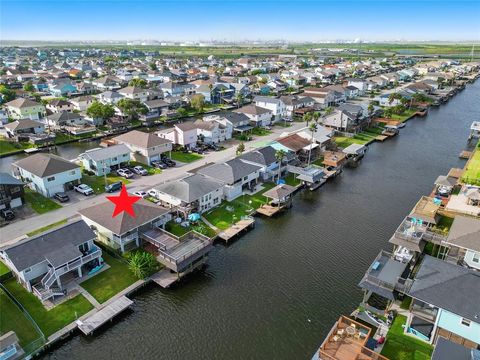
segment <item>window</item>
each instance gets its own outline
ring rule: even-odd
[[[245,181],[248,180],[248,176],[246,176],[242,179]]]
[[[461,324],[468,327],[469,327],[471,323],[471,321],[467,319],[463,318],[462,317]]]
[[[476,263],[480,263],[480,254],[478,253],[474,253],[472,259],[472,261]]]
[[[12,187],[10,190],[10,193],[13,194],[19,192],[20,192],[21,188],[18,186],[14,186],[16,187]]]
[[[70,172],[70,175],[75,175],[76,173],[76,171],[74,170]]]
[[[214,198],[213,203],[216,204],[218,203],[219,199],[218,198]]]
[[[55,178],[53,175],[52,177],[48,177],[47,180],[49,182],[56,180],[55,179]]]

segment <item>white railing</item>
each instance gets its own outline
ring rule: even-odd
[[[47,288],[51,286],[54,282],[56,279],[55,273],[56,273],[54,268],[50,268],[46,275],[42,278],[41,283],[43,287]]]

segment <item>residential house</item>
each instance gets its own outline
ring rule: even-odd
[[[66,82],[62,81],[57,83],[53,83],[49,85],[49,90],[52,96],[59,97],[69,96],[70,95],[77,92],[77,89],[75,85],[69,82]]]
[[[300,109],[304,109],[313,108],[315,101],[314,99],[308,96],[302,97],[294,95],[288,95],[284,96],[279,97],[285,105],[286,111],[286,116],[292,118],[296,111]]]
[[[119,90],[118,89],[118,93],[124,97],[133,100],[138,100],[142,102],[144,102],[148,100],[149,96],[149,91],[146,89],[140,87],[134,86],[128,86]]]
[[[301,95],[301,96],[308,97],[312,99],[319,104],[324,108],[335,105],[337,101],[335,93],[333,90],[324,90],[324,88],[306,87]]]
[[[17,120],[9,123],[4,126],[8,137],[17,139],[23,137],[29,137],[29,135],[43,134],[45,130],[45,125],[38,121],[27,119],[23,119],[21,120]]]
[[[172,150],[172,142],[169,140],[160,138],[160,137],[154,134],[142,132],[137,130],[134,130],[113,138],[114,142],[121,144],[125,144],[131,151],[131,159],[147,165],[151,165],[151,161],[160,160],[161,155]]]
[[[96,176],[102,176],[110,173],[114,170],[119,168],[130,161],[130,150],[125,144],[118,144],[103,148],[99,148],[88,150],[84,153],[79,155],[79,157],[85,170],[94,172]]]
[[[190,213],[202,213],[208,211],[217,206],[222,202],[223,194],[223,183],[209,177],[199,174],[194,174],[178,180],[170,181],[156,186],[152,189],[155,193],[155,197],[160,200],[161,205],[177,211],[183,214],[186,219]]]
[[[260,167],[260,176],[263,181],[273,180],[275,176],[278,176],[278,172],[279,168],[282,164],[277,160],[276,155],[277,150],[271,146],[267,146],[258,149],[247,152],[239,156],[238,159],[250,164],[255,165]],[[284,171],[285,169],[280,170]]]
[[[358,132],[368,125],[369,121],[368,113],[365,108],[359,105],[349,104],[342,104],[334,110],[329,114],[325,115],[320,118],[320,122],[325,126],[341,131],[352,133]]]
[[[67,294],[66,286],[70,281],[90,275],[103,263],[101,249],[94,244],[96,236],[93,230],[81,219],[58,228],[19,242],[0,251],[0,256],[20,284],[43,301]]]
[[[294,153],[300,162],[307,162],[311,147],[313,151],[313,155],[311,155],[311,158],[314,159],[318,156],[318,152],[320,151],[320,147],[316,144],[312,144],[311,138],[309,139],[303,137],[298,134],[294,133],[282,137],[277,139],[276,143],[281,144],[284,148],[293,153]]]
[[[24,204],[24,183],[7,173],[0,172],[0,209],[9,209],[19,207]]]
[[[93,96],[87,95],[83,95],[85,96],[81,96],[73,98],[72,97],[69,101],[73,106],[73,110],[82,111],[86,111],[91,104],[93,104],[94,100]]]
[[[255,127],[262,127],[269,126],[271,123],[273,114],[271,110],[251,104],[250,105],[244,106],[240,108],[232,111],[235,112],[245,114],[251,120],[251,124]]]
[[[140,120],[147,122],[158,119],[162,116],[167,115],[169,108],[169,104],[163,100],[161,99],[155,99],[153,100],[145,101],[144,103],[148,110],[147,114],[143,115],[143,113],[140,117]]]
[[[110,91],[117,90],[121,88],[122,80],[117,78],[113,76],[105,76],[105,77],[94,79],[91,80],[91,84],[95,86],[98,90],[103,91]]]
[[[16,120],[23,119],[27,118],[33,120],[39,120],[43,118],[46,113],[45,108],[43,105],[31,100],[22,98],[18,98],[9,102],[5,104],[9,117]]]
[[[65,112],[58,112],[51,115],[47,116],[47,124],[54,127],[77,126],[81,126],[86,124],[86,120],[81,114],[72,112],[68,112],[64,111]]]
[[[51,101],[46,105],[46,109],[51,111],[53,113],[57,113],[67,111],[71,111],[75,108],[74,107],[72,103],[68,101],[60,99],[56,99]]]
[[[260,107],[265,108],[271,111],[273,116],[273,121],[277,121],[287,116],[286,106],[284,102],[280,99],[271,97],[261,96],[256,96],[253,101],[256,106]]]
[[[81,177],[81,172],[79,166],[58,156],[50,154],[37,153],[12,163],[13,170],[12,171],[14,177],[21,180],[26,183],[28,187],[46,197],[52,197],[59,192],[64,192],[70,189],[75,185],[80,183]]]
[[[239,159],[235,158],[224,163],[214,164],[198,169],[196,173],[204,175],[223,183],[224,185],[224,195],[227,201],[230,201],[242,195],[244,190],[252,189],[256,186],[260,173],[261,167],[256,165],[250,164]]]
[[[197,134],[197,127],[195,122],[190,121],[186,121],[186,122],[175,124],[173,128],[161,130],[155,133],[161,138],[168,140],[175,144],[180,145],[186,148],[192,148],[196,146],[198,137]]]
[[[436,343],[439,337],[443,337],[470,348],[477,348],[480,344],[480,321],[479,317],[480,311],[480,277],[477,272],[430,256],[426,254],[419,266],[412,283],[407,290],[407,295],[413,298],[404,331],[430,343]]]
[[[217,144],[228,140],[232,138],[233,130],[233,126],[228,120],[221,121],[219,115],[209,115],[203,117],[203,120],[196,120],[195,124],[197,127],[197,133],[198,139],[205,143],[210,144]]]
[[[471,268],[480,270],[480,219],[478,218],[461,215],[456,215],[452,224],[445,242],[443,244],[449,248],[445,256],[446,260],[454,262],[456,264],[464,264]]]
[[[106,91],[96,95],[96,96],[101,103],[114,105],[118,103],[123,97],[121,94],[115,91]]]
[[[169,210],[143,199],[141,199],[132,205],[136,216],[132,217],[128,213],[124,212],[112,218],[115,205],[109,201],[103,202],[80,210],[79,212],[82,218],[93,230],[96,233],[98,241],[114,249],[118,249],[123,253],[126,251],[139,247],[141,243],[141,234],[151,229],[164,227],[167,222],[172,218]]]
[[[226,127],[228,132],[231,127],[232,131],[241,133],[249,131],[253,128],[250,123],[250,118],[243,113],[239,113],[227,111],[223,111],[221,112],[217,112],[214,114],[203,118],[207,121],[211,121],[208,119],[214,119]]]

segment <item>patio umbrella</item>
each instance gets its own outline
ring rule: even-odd
[[[191,221],[197,221],[201,218],[200,214],[196,213],[191,213],[193,214],[188,215],[188,220]]]

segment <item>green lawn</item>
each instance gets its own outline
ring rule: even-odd
[[[401,303],[400,308],[403,309],[408,310],[410,307],[411,301],[412,303],[412,298],[406,295],[405,294],[404,298]]]
[[[480,185],[480,142],[468,163],[462,177],[462,181],[467,184],[474,185]]]
[[[20,142],[8,141],[4,139],[6,138],[0,137],[0,154],[6,154],[19,151],[19,150],[23,150],[28,148],[35,147],[34,145],[27,142]]]
[[[198,160],[202,158],[202,156],[198,154],[194,153],[185,153],[181,151],[173,151],[172,150],[171,155],[172,160],[177,161],[184,163],[190,163]]]
[[[386,342],[382,350],[381,354],[387,357],[391,360],[425,360],[430,359],[433,350],[432,346],[420,340],[418,340],[411,336],[404,335],[402,325],[404,325],[406,321],[406,317],[402,315],[397,315],[388,333]]]
[[[105,180],[104,176],[86,175],[88,174],[82,173],[82,183],[89,185],[93,189],[96,194],[100,194],[105,192]],[[113,173],[107,175],[107,183],[109,184],[120,181],[125,185],[130,183],[131,181],[122,177],[118,176]]]
[[[448,233],[453,223],[454,219],[453,217],[449,217],[445,216],[442,215],[439,220],[437,224],[434,226],[434,230],[436,230],[442,232],[446,234]]]
[[[291,173],[290,172],[287,176],[283,177],[283,181],[284,179],[286,183],[287,184],[291,186],[296,186],[300,184],[301,184],[301,180],[297,179],[295,174]]]
[[[0,263],[0,277],[10,272],[10,270],[1,260]]]
[[[83,295],[78,295],[71,299],[47,311],[38,298],[25,289],[13,278],[4,282],[4,285],[23,306],[35,321],[45,335],[47,337],[69,324],[92,309],[94,308]]]
[[[200,219],[197,223],[186,228],[178,224],[173,221],[168,222],[166,225],[166,230],[171,233],[179,237],[183,235],[192,230],[194,230],[202,234],[211,238],[216,235],[215,231],[203,222]]]
[[[35,230],[28,233],[27,232],[27,236],[31,237],[44,232],[53,228],[59,227],[61,225],[66,224],[68,220],[66,219],[64,219],[59,221],[45,226]]]
[[[272,131],[262,128],[258,127],[256,127],[251,130],[252,135],[262,136],[265,136],[271,134],[272,132]]]
[[[0,336],[10,331],[14,331],[18,337],[21,345],[23,347],[42,337],[42,336],[34,325],[30,320],[1,288],[0,291],[0,302],[1,306],[0,327]]]
[[[408,110],[408,108],[406,111],[399,115],[395,114],[391,114],[390,118],[398,121],[403,122],[410,118],[415,112],[416,114],[417,109],[412,109]]]
[[[334,137],[334,140],[337,145],[342,148],[345,148],[355,143],[355,144],[359,144],[363,145],[367,143],[369,141],[363,139],[350,137],[336,136],[338,137]]]
[[[235,223],[241,220],[242,216],[249,215],[251,212],[267,202],[267,199],[262,194],[275,186],[273,183],[263,183],[264,189],[254,195],[243,195],[230,202],[224,202],[218,207],[206,214],[204,214],[205,218],[212,224],[221,230],[225,230]]]
[[[35,192],[28,188],[25,188],[25,197],[26,203],[30,205],[33,210],[39,214],[43,214],[50,211],[55,210],[62,208],[62,206],[50,199],[45,197],[39,193]]]
[[[127,264],[113,257],[104,251],[102,255],[103,258],[110,268],[100,273],[81,283],[81,286],[91,294],[98,302],[103,303],[112,297],[138,280],[130,270]]]

